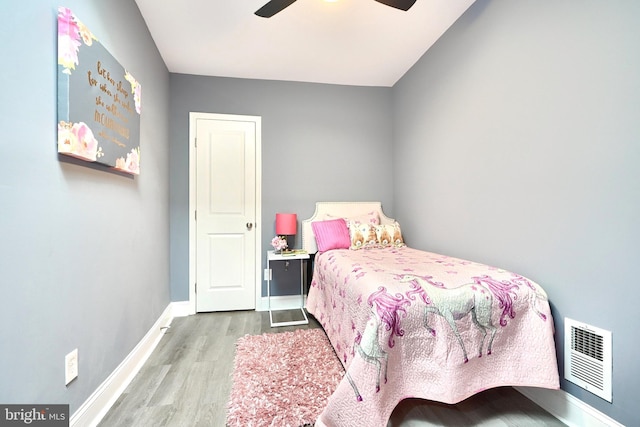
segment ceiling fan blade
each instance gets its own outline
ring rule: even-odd
[[[386,5],[392,7],[405,11],[409,10],[413,5],[416,1],[417,0],[375,0],[378,2]]]
[[[260,17],[269,18],[286,8],[297,0],[271,0],[254,13]]]

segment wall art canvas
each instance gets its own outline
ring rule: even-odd
[[[103,164],[120,171],[135,175],[140,174],[140,134],[141,86],[129,71],[124,69],[114,57],[102,46],[91,32],[68,8],[58,7],[58,69],[57,73],[58,89],[58,153],[88,161]]]

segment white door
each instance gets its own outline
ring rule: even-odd
[[[207,116],[196,119],[196,207],[195,215],[196,239],[196,312],[255,309],[256,297],[258,237],[256,226],[258,205],[256,196],[257,168],[256,160],[259,124],[256,117],[243,119],[243,116]]]

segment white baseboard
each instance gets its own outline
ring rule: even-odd
[[[188,302],[175,302],[169,304],[162,314],[143,338],[122,362],[80,407],[70,418],[70,427],[90,427],[95,426],[99,423],[129,384],[150,356],[174,318],[185,315],[185,305],[188,309]]]
[[[563,390],[553,390],[540,388],[524,387],[515,387],[515,389],[570,427],[625,427],[611,418]]]
[[[172,302],[170,305],[172,309],[172,318],[180,317],[184,317],[195,314],[192,310],[191,305],[189,301],[182,301],[178,302]]]

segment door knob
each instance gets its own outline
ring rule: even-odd
[[[246,224],[247,230],[251,230],[253,226],[253,224],[249,222],[247,223]]]

